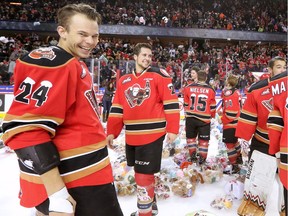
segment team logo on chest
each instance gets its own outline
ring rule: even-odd
[[[146,99],[150,97],[151,90],[150,87],[150,83],[147,79],[145,87],[141,88],[142,87],[138,84],[135,84],[127,89],[125,91],[125,97],[127,101],[131,108],[132,108],[136,106],[140,106]]]

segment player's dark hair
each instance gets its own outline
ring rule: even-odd
[[[193,66],[190,70],[190,72],[193,70],[197,72],[197,74],[200,70],[200,68],[196,66]]]
[[[148,43],[137,43],[134,48],[133,54],[138,56],[140,54],[141,48],[147,48],[151,50],[152,50],[152,46]]]
[[[286,62],[286,61],[283,57],[277,56],[273,58],[268,62],[268,67],[271,68],[273,68],[276,61],[278,61],[278,60]]]
[[[207,78],[207,75],[205,71],[204,70],[200,70],[197,74],[198,74],[198,81],[201,82],[205,82]]]
[[[107,81],[107,89],[110,91],[114,91],[114,82],[113,81],[109,81],[108,83]],[[109,85],[112,84],[112,87]]]
[[[58,26],[62,26],[63,27],[68,31],[69,31],[70,21],[71,17],[72,17],[76,14],[81,14],[85,15],[91,20],[95,20],[100,25],[102,21],[101,15],[96,11],[96,9],[87,4],[79,3],[81,4],[69,4],[59,9],[57,13],[57,20]]]

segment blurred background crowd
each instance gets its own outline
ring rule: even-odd
[[[161,28],[180,28],[211,29],[258,32],[264,34],[287,34],[287,1],[279,0],[267,0],[263,1],[247,0],[216,0],[212,1],[194,0],[137,1],[133,0],[128,1],[120,0],[84,0],[83,2],[95,5],[103,17],[103,25],[130,25],[157,26]],[[256,42],[246,41],[226,41],[219,44],[217,40],[203,39],[176,40],[172,37],[164,42],[158,37],[147,36],[144,42],[150,42],[153,46],[153,63],[165,68],[172,77],[176,89],[181,89],[187,80],[190,68],[195,65],[207,71],[209,78],[208,82],[217,89],[222,89],[227,73],[233,73],[239,76],[239,88],[243,91],[255,81],[252,72],[265,72],[269,60],[275,56],[281,56],[287,59],[287,43],[273,43],[260,41]],[[100,42],[94,50],[91,59],[85,60],[94,74],[94,82],[101,87],[119,74],[122,75],[133,70],[132,50],[137,41],[136,37],[118,37],[114,35],[100,37]],[[53,35],[44,36],[38,32],[26,31],[28,32],[1,33],[0,42],[0,85],[13,85],[13,72],[15,65],[15,60],[33,49],[42,46],[57,45],[57,36]],[[0,21],[34,22],[39,24],[44,22],[55,23],[57,9],[65,4],[78,1],[67,0],[59,1],[54,0],[46,1],[28,0],[12,1],[2,0],[0,4]]]

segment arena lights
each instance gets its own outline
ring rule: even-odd
[[[10,2],[10,5],[22,5],[22,3],[20,2]]]

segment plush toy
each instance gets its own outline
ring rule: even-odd
[[[233,204],[233,198],[229,195],[225,195],[225,196],[217,198],[212,201],[210,205],[215,208],[220,209],[224,209],[222,208],[228,209],[232,208]]]
[[[234,199],[239,199],[239,200],[243,198],[244,190],[244,184],[242,182],[235,179],[233,180],[232,180],[226,183],[224,189],[226,193],[226,194],[230,194]]]
[[[170,155],[170,150],[169,149],[165,147],[162,152],[162,158],[164,159],[169,157]]]
[[[170,197],[171,189],[169,185],[169,181],[165,174],[166,173],[160,173],[155,175],[155,194],[158,200],[159,199],[166,199]]]
[[[212,183],[217,182],[223,177],[223,173],[222,170],[213,170],[207,169],[202,172],[202,175],[205,183]]]
[[[127,165],[127,162],[125,161],[120,162],[120,160],[116,160],[113,164],[112,166],[113,168],[113,173],[114,179],[115,181],[119,181],[123,180],[129,168]]]
[[[125,184],[130,185],[134,185],[136,184],[135,179],[135,174],[134,169],[130,169],[125,175],[123,180]]]
[[[184,178],[178,180],[172,184],[172,192],[176,195],[183,197],[190,197],[194,194],[196,187],[196,186],[191,184],[189,180],[190,179]]]
[[[195,169],[188,169],[188,171],[187,171],[190,181],[193,185],[195,185],[200,182],[202,185],[204,182],[204,180],[202,174]]]
[[[134,185],[128,185],[122,182],[115,182],[116,191],[119,196],[123,196],[132,195],[136,192],[136,186]]]
[[[187,149],[180,149],[182,150],[178,153],[177,154],[177,149],[175,149],[176,152],[173,159],[175,163],[179,166],[183,163],[183,162],[188,161],[189,155],[189,153]]]

